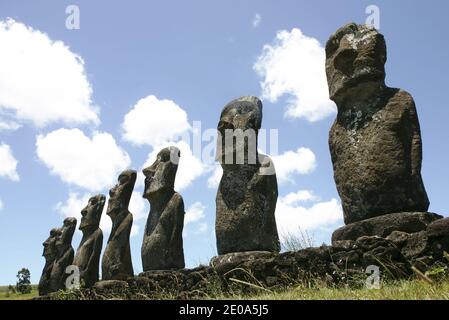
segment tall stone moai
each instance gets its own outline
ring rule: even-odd
[[[142,248],[142,262],[144,271],[154,270],[177,269],[181,269],[185,267],[183,248],[183,240],[182,236],[185,212],[183,199],[181,195],[174,190],[174,186],[176,174],[180,157],[180,150],[175,147],[169,147],[163,149],[159,152],[155,161],[152,165],[143,170],[145,177],[145,188],[143,196],[149,201],[151,207],[145,230]]]
[[[262,103],[257,97],[247,96],[235,100],[227,104],[222,111],[218,125],[217,158],[223,169],[223,174],[219,186],[216,199],[216,233],[218,254],[251,251],[264,251],[279,252],[280,246],[275,217],[275,210],[278,193],[276,176],[273,163],[268,156],[260,155],[257,150],[257,137],[262,121]]]
[[[429,206],[429,201],[421,178],[422,144],[418,116],[412,96],[404,90],[387,87],[385,83],[385,64],[387,59],[386,44],[383,36],[373,27],[351,23],[339,29],[331,36],[326,45],[326,71],[330,97],[337,105],[338,113],[329,135],[329,144],[337,189],[342,201],[345,223],[348,224],[391,213],[404,212],[426,212]]]
[[[102,258],[102,280],[124,280],[134,275],[130,249],[130,235],[133,222],[133,217],[128,208],[131,197],[136,180],[136,171],[132,170],[125,170],[119,175],[117,184],[109,192],[110,197],[108,202],[107,215],[112,219],[112,228],[109,239]]]
[[[73,265],[78,266],[80,273],[80,280],[82,285],[88,288],[94,285],[99,279],[99,269],[100,257],[103,244],[103,231],[99,228],[102,212],[105,204],[106,198],[104,195],[99,194],[90,198],[86,207],[81,212],[82,217],[79,229],[82,231],[83,235],[81,242],[77,250],[74,260]]]
[[[76,227],[77,221],[75,218],[69,217],[64,220],[63,225],[57,232],[55,240],[56,258],[53,264],[50,276],[50,292],[54,292],[60,290],[66,289],[66,280],[69,274],[66,273],[67,267],[73,264],[74,254],[74,250],[71,244]]]
[[[45,259],[45,263],[39,283],[38,288],[39,296],[45,296],[51,292],[50,285],[51,274],[54,263],[57,256],[57,252],[55,242],[56,244],[56,239],[59,235],[60,229],[55,228],[50,231],[49,237],[44,241],[43,246],[44,247],[43,252],[43,256]]]

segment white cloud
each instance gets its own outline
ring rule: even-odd
[[[257,12],[254,16],[253,21],[252,19],[252,24],[254,28],[257,28],[259,25],[262,19],[261,15],[258,13]]]
[[[81,220],[81,211],[87,204],[89,199],[92,195],[87,193],[81,194],[71,192],[68,198],[65,202],[59,202],[56,206],[56,210],[64,217],[75,217],[78,222],[78,227]],[[129,210],[133,215],[133,224],[131,232],[131,236],[137,235],[140,230],[140,226],[136,223],[146,218],[147,214],[145,206],[145,202],[140,193],[134,191],[131,198],[129,206]],[[112,220],[106,215],[106,211],[109,198],[107,196],[100,223],[100,227],[104,233],[110,233],[112,226]]]
[[[64,182],[84,188],[90,191],[97,191],[113,185],[115,182],[119,173],[130,165],[130,158],[126,152],[117,145],[113,137],[107,133],[94,133],[92,138],[87,137],[80,129],[58,129],[46,135],[38,135],[36,142],[36,150],[38,158],[50,169],[52,174],[59,176]]]
[[[277,178],[279,183],[282,184],[288,182],[293,182],[292,177],[293,174],[308,174],[314,171],[317,165],[315,154],[311,150],[307,148],[302,147],[294,151],[288,151],[280,155],[272,156],[273,161],[275,166]]]
[[[138,145],[147,145],[156,146],[173,140],[191,129],[191,127],[188,122],[187,113],[172,100],[160,100],[153,95],[151,95],[139,100],[135,106],[126,114],[122,126],[124,131],[123,136],[125,140]]]
[[[10,146],[4,143],[0,143],[0,164],[1,162],[0,171],[0,177],[6,177],[13,181],[19,181],[19,176],[16,169],[17,167],[17,161],[13,155]]]
[[[4,205],[1,199],[0,200],[0,210],[2,210],[4,206]]]
[[[205,211],[206,207],[200,202],[196,202],[189,206],[189,207],[186,211],[184,219],[184,225],[185,227],[183,231],[183,237],[187,237],[193,230],[193,234],[197,235],[206,232],[209,228],[208,223],[204,221],[205,215]]]
[[[294,28],[290,31],[285,30],[279,31],[274,42],[270,44],[266,44],[253,67],[257,74],[263,78],[261,84],[263,97],[274,103],[282,96],[287,95],[289,99],[285,116],[289,118],[304,118],[311,122],[323,119],[336,111],[334,103],[329,99],[327,83],[325,72],[325,52],[319,41],[302,33],[300,29]]]
[[[288,194],[286,197],[280,197],[278,200],[275,213],[277,226],[282,243],[290,236],[299,234],[300,230],[309,232],[315,230],[324,230],[333,229],[337,226],[343,223],[343,215],[340,203],[335,199],[325,202],[318,202],[309,207],[301,206],[298,202],[294,203],[291,202],[291,198]]]
[[[212,175],[208,178],[207,182],[208,188],[209,188],[213,189],[218,187],[223,174],[223,170],[221,166],[217,164],[214,170],[213,171]]]
[[[314,195],[311,191],[305,190],[300,190],[294,193],[290,193],[280,199],[283,203],[290,206],[293,205],[297,204],[301,202],[306,202],[310,201],[319,200],[319,198]]]
[[[184,223],[186,225],[195,222],[204,218],[205,216],[204,212],[206,207],[200,202],[195,202],[187,209],[185,214]]]
[[[21,126],[20,124],[14,121],[6,121],[0,120],[0,131],[14,131],[20,128]]]
[[[208,166],[200,161],[201,160],[194,156],[188,144],[182,140],[178,142],[168,142],[158,146],[155,146],[152,152],[148,156],[148,158],[144,165],[144,167],[150,166],[155,160],[160,150],[166,147],[171,146],[175,146],[180,149],[181,155],[179,162],[175,183],[175,188],[178,192],[186,188],[192,184],[194,180],[198,178],[208,170]]]
[[[63,42],[51,40],[48,35],[11,19],[0,21],[0,71],[0,108],[13,113],[18,120],[29,121],[40,127],[56,121],[61,121],[68,124],[99,123],[98,114],[98,108],[91,103],[92,89],[85,72],[83,59],[78,55],[72,52]]]

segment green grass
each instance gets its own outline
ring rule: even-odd
[[[8,286],[0,286],[0,300],[28,300],[38,296],[38,293],[37,286],[33,284],[31,293],[27,294],[15,293],[9,292],[8,294]]]
[[[287,291],[275,293],[260,292],[262,293],[249,297],[241,296],[221,297],[225,299],[237,299],[284,300],[430,300],[449,300],[449,280],[436,284],[431,284],[418,280],[403,281],[396,281],[388,283],[382,285],[380,289],[354,288],[337,288],[327,287],[315,288],[297,287]]]

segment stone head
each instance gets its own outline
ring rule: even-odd
[[[326,72],[328,83],[330,98],[338,104],[344,102],[348,96],[354,95],[354,90],[359,93],[369,92],[375,90],[384,85],[385,75],[385,71],[384,66],[387,59],[386,46],[384,38],[374,27],[366,25],[358,25],[352,22],[337,30],[328,40],[326,46]]]
[[[153,195],[157,194],[162,191],[174,190],[174,184],[180,156],[180,151],[177,147],[171,146],[161,150],[158,154],[156,159],[152,165],[142,170],[145,177],[145,188],[143,197],[149,199]]]
[[[217,143],[217,160],[222,164],[229,164],[225,159],[227,156],[238,157],[239,150],[244,150],[244,159],[248,160],[248,152],[253,152],[257,155],[257,138],[258,132],[261,127],[262,119],[262,103],[257,97],[251,96],[245,96],[232,101],[225,106],[221,113],[217,129],[219,133]],[[231,134],[234,132],[236,138],[231,140],[227,139],[227,132]],[[243,134],[243,139],[238,138],[239,132]]]
[[[136,180],[137,173],[133,170],[125,170],[119,175],[117,184],[112,188],[110,189],[109,194],[110,197],[108,203],[107,213],[113,220],[117,215],[117,214],[125,210],[128,210],[128,207],[134,187]]]
[[[57,233],[55,245],[59,255],[60,254],[63,253],[67,248],[71,246],[72,239],[76,228],[77,221],[74,217],[69,217],[64,220],[62,228],[60,228],[58,233]]]
[[[79,228],[80,230],[91,229],[96,229],[99,227],[101,216],[105,203],[106,197],[100,193],[99,195],[93,196],[89,199],[88,203],[84,209],[82,209],[81,214],[82,215],[81,222]]]
[[[59,235],[60,237],[61,230],[56,228],[55,228],[50,231],[50,234],[48,238],[44,241],[43,246],[44,247],[43,254],[46,260],[54,260],[57,254],[56,245],[55,247],[56,239]]]

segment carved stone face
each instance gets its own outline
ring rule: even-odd
[[[63,253],[63,252],[67,247],[71,246],[71,244],[74,232],[76,228],[77,221],[75,218],[69,217],[64,220],[62,229],[61,227],[59,232],[57,233],[55,245],[57,250],[59,254]]]
[[[143,174],[145,175],[145,188],[143,197],[148,199],[152,195],[157,193],[163,190],[172,190],[174,186],[177,169],[180,156],[180,150],[177,148],[172,146],[163,149],[159,152],[155,161],[152,165],[148,167],[143,170]]]
[[[117,184],[108,192],[110,197],[108,203],[107,214],[113,219],[119,213],[124,210],[127,210],[132,193],[136,180],[136,171],[132,170],[125,170],[119,175]]]
[[[79,229],[82,230],[90,228],[96,229],[99,225],[106,198],[104,195],[99,194],[90,198],[87,205],[81,212],[82,217]]]
[[[227,157],[233,157],[235,163],[237,160],[237,153],[244,149],[244,159],[247,160],[248,156],[248,150],[257,153],[257,136],[258,132],[261,127],[262,117],[262,103],[257,97],[247,96],[234,100],[225,106],[221,114],[217,129],[219,133],[217,143],[217,160],[222,164],[233,164],[226,161]],[[232,132],[233,129],[234,134],[238,134],[239,131],[244,133],[243,136],[249,138],[241,139],[235,139],[235,142],[230,141],[225,137],[227,136],[226,132]]]
[[[50,236],[44,241],[43,246],[44,247],[43,254],[46,260],[51,260],[55,258],[57,254],[56,245],[55,247],[56,239],[59,235],[60,237],[61,230],[55,228],[50,231]]]
[[[348,24],[338,30],[331,36],[326,45],[326,71],[329,89],[330,98],[337,103],[346,99],[348,95],[353,95],[355,87],[359,87],[357,92],[365,92],[371,88],[378,89],[379,85],[384,83],[385,75],[384,65],[386,61],[386,46],[384,38],[374,27],[364,25]]]

